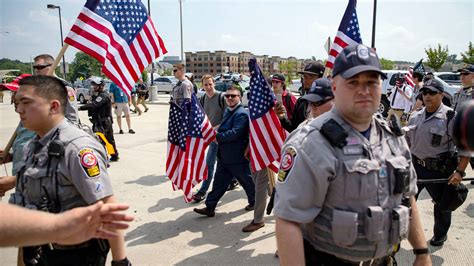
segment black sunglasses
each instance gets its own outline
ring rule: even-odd
[[[330,98],[316,102],[311,102],[311,106],[316,107],[318,107],[325,104],[326,103],[334,99],[332,98],[334,97],[330,97]]]
[[[472,73],[462,72],[459,74],[462,76],[466,76]]]
[[[227,95],[223,95],[227,98],[234,98],[240,95],[230,94],[225,94]]]
[[[41,70],[52,65],[53,64],[49,64],[45,65],[36,65],[32,67],[37,70]]]
[[[177,72],[179,70],[177,69],[173,69],[173,73]]]
[[[438,92],[425,90],[423,92],[422,90],[422,95],[425,96],[429,94],[430,96],[434,96],[434,95],[438,94]]]

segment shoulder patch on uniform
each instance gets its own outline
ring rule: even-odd
[[[78,155],[80,159],[79,158],[81,165],[82,166],[89,177],[94,177],[99,175],[100,173],[100,169],[98,163],[98,159],[96,155],[94,154],[94,150],[89,148],[84,148],[80,150]]]
[[[102,97],[98,96],[96,99],[97,103],[98,102],[102,101]]]
[[[285,150],[282,157],[278,174],[278,182],[283,183],[286,181],[288,174],[294,165],[297,154],[297,152],[295,148],[291,146],[290,146],[285,149]]]
[[[74,90],[68,90],[68,95],[69,101],[73,102],[75,99],[75,95]]]

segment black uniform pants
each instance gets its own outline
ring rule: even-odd
[[[32,252],[36,252],[37,247],[23,247],[23,259],[26,266],[61,266],[65,265],[72,266],[104,266],[106,263],[107,255],[109,248],[107,241],[95,239],[88,241],[89,245],[85,247],[64,250],[56,249],[51,250],[47,244],[40,247],[41,249],[39,258],[35,260],[31,260]],[[103,241],[101,246],[98,241]]]
[[[93,128],[94,132],[102,132],[108,141],[113,147],[115,151],[115,154],[110,157],[114,158],[118,158],[118,151],[116,146],[112,124],[112,122],[101,122],[97,121],[96,123],[94,120]]]
[[[445,183],[436,183],[432,184],[418,184],[418,191],[416,199],[424,187],[428,192],[435,203],[434,206],[434,227],[433,232],[435,237],[439,239],[447,235],[449,229],[451,224],[452,215],[452,211],[444,211],[439,208],[439,203],[441,200],[443,193],[449,184]],[[442,173],[438,171],[429,170],[424,167],[416,163],[414,164],[418,179],[422,180],[437,179],[445,179],[449,178],[450,174]]]

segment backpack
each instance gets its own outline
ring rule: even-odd
[[[220,108],[223,109],[225,108],[225,103],[224,94],[221,92],[216,92],[218,95],[219,99],[218,103]],[[199,100],[202,107],[204,108],[204,103],[206,96],[206,94],[204,94]]]

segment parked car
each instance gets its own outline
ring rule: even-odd
[[[459,73],[451,72],[435,72],[434,74],[447,83],[451,85],[456,85],[461,86],[460,75]]]
[[[295,93],[299,93],[301,96],[301,92],[300,89],[302,86],[301,79],[292,79],[294,80],[290,80],[289,85],[288,87],[291,92]]]
[[[90,101],[91,95],[90,90],[90,86],[86,88],[82,87],[77,87],[75,88],[76,90],[77,101],[81,103],[81,104],[85,104],[89,99]]]
[[[171,93],[172,89],[178,82],[178,80],[173,76],[162,76],[164,77],[159,77],[154,80],[154,85],[158,86],[157,87],[157,92],[160,92]]]
[[[405,74],[409,71],[401,70],[382,70],[387,75],[387,79],[383,80],[382,85],[382,93],[381,102],[379,107],[379,111],[383,116],[387,116],[390,105],[388,98],[388,96],[395,85],[396,78],[396,74],[401,73]],[[450,101],[452,104],[454,94],[458,91],[459,87],[448,84],[437,76],[433,77],[442,84],[445,90],[445,95]]]
[[[249,87],[250,85],[250,80],[243,79],[245,80],[238,81],[239,84],[243,89],[242,105],[245,107],[248,107],[248,93],[250,89]],[[236,81],[229,80],[225,80],[223,81],[216,81],[215,84],[215,89],[218,91],[225,92],[230,85]],[[199,98],[204,96],[205,92],[203,88],[198,89],[197,97]]]

